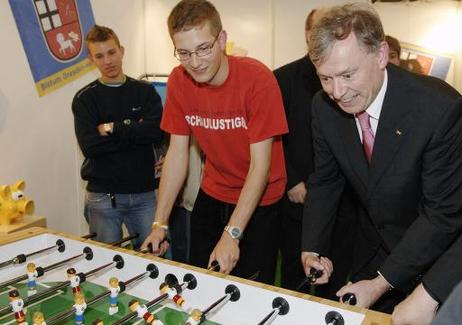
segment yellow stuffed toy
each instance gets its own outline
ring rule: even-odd
[[[26,214],[32,214],[34,209],[34,202],[28,199],[24,196],[23,191],[25,188],[25,181],[18,181],[12,185],[6,185],[0,186],[0,225],[8,225],[12,223],[21,221],[25,213]]]

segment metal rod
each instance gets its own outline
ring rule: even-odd
[[[11,260],[0,263],[0,269],[5,267],[14,263],[14,259],[11,259]]]
[[[83,256],[87,254],[86,253],[82,253],[69,258],[63,260],[50,265],[43,268],[43,270],[46,274],[46,272],[57,268],[73,260]]]
[[[75,312],[75,308],[73,307],[69,308],[71,309],[62,312],[56,315],[54,315],[46,320],[47,325],[56,324],[72,316]]]
[[[126,236],[128,237],[123,238],[120,240],[110,243],[111,246],[118,246],[125,242],[130,240],[133,239],[137,238],[139,235],[137,234],[133,234],[135,235]]]
[[[16,283],[24,280],[28,278],[27,274],[25,274],[12,279],[8,280],[4,282],[0,283],[0,288],[4,288],[5,287]]]
[[[87,305],[89,305],[100,300],[101,299],[109,295],[112,292],[109,290],[106,291],[98,295],[91,298],[87,301]],[[149,273],[150,272],[145,272],[143,273],[138,275],[124,282],[123,283],[127,286],[134,282],[142,279],[146,277]]]
[[[131,284],[133,282],[135,282],[144,278],[151,273],[147,271],[148,272],[145,272],[134,277],[124,282],[125,285],[127,286]]]
[[[27,254],[21,254],[7,261],[0,263],[0,268],[2,268],[12,264],[20,264],[26,261],[28,257],[39,254],[57,247],[59,246],[56,243],[55,245]],[[24,261],[23,262],[19,262],[20,258],[21,255],[25,256],[24,257]]]
[[[53,245],[55,246],[51,246],[34,252],[27,254],[25,254],[26,259],[27,258],[31,256],[39,254],[52,249],[57,247],[59,245]]]
[[[101,270],[102,270],[108,267],[109,266],[113,266],[117,263],[115,262],[111,262],[90,271],[86,273],[85,272],[85,276],[89,276],[100,271]]]
[[[262,325],[269,324],[276,318],[278,314],[279,308],[276,308],[272,310],[263,320],[258,323],[258,325]]]
[[[78,255],[77,255],[61,261],[50,265],[46,267],[43,268],[43,272],[45,273],[48,271],[52,270],[61,266],[65,264],[70,261],[83,256],[84,255],[86,255],[83,253]],[[25,274],[12,279],[6,281],[2,283],[0,283],[0,288],[2,288],[16,283],[27,279],[28,278],[27,274]]]
[[[231,297],[231,294],[229,293],[224,296],[211,305],[206,309],[202,312],[204,319],[205,319],[206,314],[207,314],[217,306],[221,304],[221,303],[225,304],[224,303],[228,302]]]

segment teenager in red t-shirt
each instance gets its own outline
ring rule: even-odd
[[[284,193],[286,181],[281,135],[288,131],[279,87],[271,71],[255,59],[231,57],[225,55],[226,33],[222,28],[219,14],[210,2],[203,0],[183,0],[175,6],[168,19],[169,32],[175,46],[175,55],[182,64],[173,70],[168,81],[167,96],[161,128],[171,134],[170,143],[163,168],[160,186],[158,203],[152,232],[143,245],[150,243],[163,254],[168,246],[165,242],[158,246],[166,236],[169,214],[186,176],[190,135],[194,135],[206,158],[202,183],[191,217],[191,264],[206,268],[216,259],[222,272],[247,277],[259,272],[258,281],[270,283],[274,280],[274,271],[277,252],[278,218],[277,204]]]

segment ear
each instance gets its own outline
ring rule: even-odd
[[[122,52],[122,58],[124,55],[125,50],[123,46],[120,46],[121,54]]]
[[[309,30],[305,30],[305,41],[308,48],[309,44],[309,40],[311,35],[311,31]]]
[[[18,181],[13,185],[13,189],[24,191],[25,187],[25,181],[21,180],[22,181]]]
[[[389,57],[389,47],[387,42],[383,41],[382,43],[381,41],[377,54],[378,58],[379,66],[382,70],[387,66]]]
[[[227,36],[227,32],[225,30],[221,30],[223,31],[220,31],[217,41],[219,44],[221,51],[225,51],[226,50]]]

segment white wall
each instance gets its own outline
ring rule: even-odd
[[[326,7],[340,4],[345,1],[333,0],[292,0],[288,1],[280,0],[273,0],[274,6],[274,60],[271,68],[277,68],[283,65],[300,58],[306,54],[305,32],[305,21],[308,14],[311,10],[320,7]],[[359,2],[366,2],[366,0],[356,0]]]

